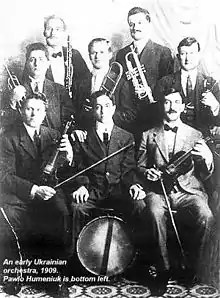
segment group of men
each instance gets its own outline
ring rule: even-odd
[[[198,275],[199,264],[204,257],[205,249],[214,219],[208,203],[209,198],[205,186],[213,174],[214,169],[213,154],[202,138],[215,126],[219,126],[220,116],[220,90],[216,82],[199,71],[200,46],[197,40],[191,37],[184,38],[179,44],[177,57],[180,64],[180,70],[174,74],[173,58],[169,49],[150,40],[151,18],[148,10],[136,6],[129,11],[127,19],[133,43],[119,50],[115,60],[123,66],[123,74],[112,97],[100,87],[114,57],[109,42],[103,38],[95,38],[88,45],[89,57],[93,67],[91,73],[79,52],[72,48],[71,63],[73,72],[70,96],[65,88],[68,63],[67,58],[68,49],[62,46],[66,30],[65,22],[57,16],[51,16],[45,20],[44,29],[46,44],[34,43],[27,47],[25,67],[21,84],[10,91],[3,123],[5,132],[1,135],[1,206],[5,212],[1,214],[1,244],[5,249],[2,259],[7,258],[7,249],[12,237],[10,227],[3,214],[6,215],[29,255],[37,254],[35,248],[43,244],[48,250],[44,250],[44,257],[65,258],[70,259],[75,250],[76,240],[84,225],[102,208],[111,208],[120,213],[136,233],[141,235],[145,254],[152,253],[151,260],[157,271],[156,281],[151,287],[152,293],[163,295],[173,271],[179,272],[181,265],[170,257],[168,246],[170,223],[170,206],[176,213],[175,217],[181,240],[181,247],[186,258],[184,274],[192,283]],[[97,166],[58,188],[53,185],[46,185],[42,177],[43,170],[56,149],[60,160],[55,167],[56,173],[69,177],[103,159]],[[139,91],[134,79],[128,80],[129,69],[127,59],[130,52],[134,53],[145,67],[144,75],[154,99],[154,103],[149,103],[149,94],[142,99],[137,96]],[[182,169],[178,168],[174,158],[181,151],[189,152],[187,160],[180,163]],[[75,127],[70,129],[67,134],[62,135],[65,123],[70,119],[72,114],[75,118]],[[170,166],[177,167],[175,175],[169,171]],[[112,158],[105,158],[118,151]],[[137,247],[141,239],[135,239]],[[89,105],[89,111],[84,109]]]

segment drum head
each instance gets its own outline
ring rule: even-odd
[[[135,255],[135,250],[132,244],[126,224],[119,218],[112,216],[102,216],[104,217],[99,217],[89,222],[82,230],[79,236],[77,243],[77,252],[79,259],[81,263],[86,269],[94,274],[101,275],[111,276],[119,274],[123,272],[132,261]]]

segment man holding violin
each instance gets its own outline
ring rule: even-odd
[[[153,232],[151,236],[152,243],[156,247],[155,262],[157,271],[156,286],[155,290],[161,294],[165,292],[168,279],[175,269],[174,277],[180,275],[184,282],[188,284],[194,281],[197,276],[198,265],[201,260],[204,246],[208,238],[213,217],[208,205],[208,197],[203,182],[210,177],[213,170],[213,158],[210,150],[204,141],[200,132],[185,124],[180,119],[180,115],[184,110],[185,106],[179,91],[171,87],[166,87],[161,95],[161,104],[163,111],[163,119],[159,125],[143,133],[139,150],[138,167],[145,180],[145,190],[147,194],[143,200],[136,201],[136,209],[141,222],[145,226],[151,227]],[[173,264],[169,256],[168,241],[168,229],[170,220],[172,215],[168,205],[176,212],[177,236],[181,239],[180,246],[182,255],[182,259],[179,264]],[[180,151],[188,152],[188,159],[182,163]],[[184,268],[183,272],[179,267]]]
[[[29,257],[36,255],[43,258],[50,259],[62,258],[66,259],[65,250],[69,237],[69,212],[66,202],[66,198],[62,190],[55,190],[52,186],[44,184],[41,180],[42,174],[42,169],[48,161],[55,149],[59,151],[64,162],[63,166],[72,162],[73,154],[71,145],[66,134],[60,138],[60,132],[41,125],[45,117],[47,104],[45,96],[40,93],[28,96],[22,100],[20,109],[21,119],[19,123],[16,123],[11,131],[7,132],[2,136],[1,143],[1,169],[0,173],[1,191],[1,205],[14,230],[22,244],[21,246]],[[16,257],[10,249],[14,247],[13,245],[6,246],[13,241],[12,232],[2,213],[0,213],[1,228],[0,233],[1,242],[3,250],[1,254],[1,268],[4,258],[14,259]],[[60,144],[57,149],[57,139],[60,139]]]

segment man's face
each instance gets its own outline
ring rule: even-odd
[[[45,28],[44,33],[46,40],[46,42],[49,46],[54,47],[62,45],[64,41],[65,35],[64,25],[63,23],[60,19],[54,18],[55,19],[50,19],[47,23]]]
[[[101,95],[101,96],[97,98],[95,108],[95,112],[96,120],[99,122],[107,124],[107,123],[112,122],[112,117],[115,111],[115,107],[109,97],[105,95]]]
[[[168,94],[170,95],[165,96],[164,109],[164,117],[168,122],[172,122],[175,121],[180,118],[181,113],[184,111],[185,106],[182,102],[182,98],[180,94],[181,93],[175,92],[177,93]]]
[[[49,62],[46,56],[44,51],[40,50],[35,50],[31,52],[26,64],[27,66],[28,74],[32,77],[36,79],[40,78],[44,78],[47,70],[49,66]]]
[[[198,50],[198,44],[196,43],[194,43],[190,46],[182,46],[179,51],[178,57],[180,62],[181,68],[187,71],[189,71],[194,69],[198,66],[200,58],[200,53]]]
[[[147,39],[149,36],[150,28],[150,24],[146,18],[145,14],[143,13],[139,13],[129,16],[128,21],[128,25],[129,23],[131,37],[135,40]]]
[[[89,55],[91,62],[94,68],[99,69],[100,69],[107,66],[105,65],[109,65],[109,62],[112,57],[112,53],[110,52],[109,51],[109,47],[107,43],[103,41],[100,42],[94,42],[92,47],[91,48]]]
[[[27,101],[25,105],[22,109],[21,111],[22,113],[22,118],[25,124],[31,127],[35,128],[39,128],[39,127],[42,123],[44,119],[46,114],[45,105],[43,101],[38,99],[32,98],[28,100]]]

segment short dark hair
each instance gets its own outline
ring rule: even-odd
[[[100,42],[104,42],[106,43],[108,47],[108,51],[111,52],[112,52],[112,50],[110,44],[110,43],[107,39],[103,38],[96,38],[92,39],[88,45],[88,51],[90,55],[91,49],[93,47],[94,43]]]
[[[150,24],[151,20],[150,14],[148,10],[140,7],[133,7],[133,8],[129,10],[127,18],[127,22],[130,16],[138,13],[142,13],[146,15],[145,16],[148,22],[149,22]]]
[[[106,96],[112,101],[113,105],[115,105],[114,100],[108,96],[104,90],[98,90],[100,91],[96,91],[93,93],[92,94],[90,98],[91,104],[94,110],[94,108],[97,102],[97,98],[99,98],[99,97],[104,95]]]
[[[62,22],[64,31],[66,31],[66,25],[63,19],[60,17],[54,14],[49,16],[48,16],[44,18],[44,33],[43,33],[45,37],[45,30],[48,23],[51,19],[58,19]]]
[[[26,62],[29,59],[31,52],[36,50],[40,50],[44,52],[47,59],[49,60],[49,53],[47,48],[43,43],[37,42],[38,43],[33,43],[28,45],[26,48]]]
[[[180,48],[184,46],[191,46],[192,44],[197,43],[198,49],[199,52],[200,50],[200,45],[198,41],[197,42],[196,38],[192,37],[187,37],[182,40],[181,41],[179,44],[177,48],[179,54],[180,52]]]
[[[36,93],[32,92],[34,93],[31,93],[24,97],[20,103],[21,108],[24,108],[28,100],[32,99],[36,99],[43,102],[45,106],[46,110],[48,106],[48,101],[45,94],[43,93],[38,92]]]

